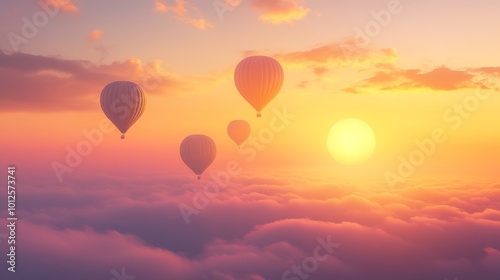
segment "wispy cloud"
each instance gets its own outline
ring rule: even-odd
[[[248,50],[244,52],[244,56],[255,55],[269,55],[274,57],[287,67],[294,68],[298,68],[311,69],[314,74],[321,76],[328,72],[333,67],[346,67],[357,68],[371,65],[386,64],[390,64],[394,62],[399,58],[395,50],[390,48],[377,49],[365,48],[358,48],[354,51],[350,50],[346,46],[352,47],[353,38],[341,41],[338,41],[320,45],[309,49],[287,52],[272,53],[266,50]]]
[[[209,21],[205,19],[201,13],[196,7],[189,5],[186,0],[175,0],[175,4],[171,5],[167,5],[164,0],[155,0],[154,3],[156,12],[160,12],[165,13],[169,12],[173,13],[176,19],[187,23],[194,26],[198,29],[203,30],[207,29],[213,26]],[[190,13],[195,13],[199,16],[191,16]]]
[[[268,22],[275,24],[288,23],[295,21],[300,20],[309,14],[311,10],[302,6],[300,0],[253,0],[250,5],[259,12],[261,21]]]
[[[76,4],[77,1],[75,0],[46,0],[46,3],[59,7],[62,11],[67,12],[79,12],[79,9]]]
[[[437,67],[429,71],[425,71],[420,69],[401,69],[393,65],[379,65],[376,71],[369,77],[354,86],[346,88],[345,91],[353,93],[359,93],[376,90],[388,92],[395,91],[419,90],[450,91],[480,87],[496,88],[495,83],[485,83],[481,80],[483,74],[499,75],[498,69],[489,67],[470,69],[454,69],[444,66]]]
[[[96,99],[105,85],[112,81],[119,80],[130,80],[142,85],[151,94],[175,93],[189,91],[202,85],[206,85],[215,78],[211,77],[181,77],[175,74],[167,72],[162,68],[162,62],[158,60],[149,62],[144,62],[136,58],[131,58],[125,61],[108,64],[97,64],[82,60],[71,60],[20,53],[8,54],[0,51],[0,83],[4,87],[0,94],[0,110],[7,111],[49,111],[72,110],[92,110],[98,107]]]
[[[103,31],[99,29],[95,29],[88,34],[87,39],[88,40],[93,42],[97,41],[102,37],[104,33]]]

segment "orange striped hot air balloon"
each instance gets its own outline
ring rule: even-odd
[[[140,117],[144,111],[146,102],[144,90],[138,85],[132,82],[126,81],[115,81],[105,86],[101,93],[100,100],[101,107],[104,113],[119,130],[122,134],[121,139],[125,139],[125,134],[128,130]]]
[[[250,136],[251,129],[249,123],[243,120],[234,120],[229,123],[227,128],[227,132],[230,138],[239,146]]]
[[[251,56],[242,60],[237,66],[234,73],[234,79],[236,87],[245,100],[257,111],[257,117],[261,117],[261,111],[278,93],[283,85],[284,77],[283,70],[279,62],[273,58],[265,56]]]
[[[205,135],[197,134],[188,136],[183,140],[180,146],[180,154],[183,161],[197,176],[198,174],[198,181],[201,177],[201,174],[206,170],[214,160],[216,155],[216,146],[214,141],[209,137]]]

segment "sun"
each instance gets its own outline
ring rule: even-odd
[[[374,133],[371,127],[365,121],[350,118],[342,120],[333,125],[329,132],[327,140],[327,144],[329,152],[334,159],[338,162],[345,165],[352,165],[365,162],[372,155],[375,148],[375,144],[376,142]]]

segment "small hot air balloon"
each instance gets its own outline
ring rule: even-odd
[[[144,90],[138,85],[132,82],[126,81],[115,81],[105,86],[101,93],[100,100],[101,107],[104,113],[119,130],[122,134],[121,139],[125,139],[125,134],[128,130],[139,118],[144,112],[146,102]]]
[[[198,181],[201,177],[201,175],[210,165],[214,160],[216,155],[216,146],[214,141],[209,137],[205,135],[197,134],[188,136],[183,140],[180,146],[180,154],[183,161],[197,176],[198,174]]]
[[[242,60],[237,66],[234,73],[234,79],[236,87],[245,100],[257,111],[257,117],[261,117],[261,111],[278,93],[283,85],[284,77],[283,70],[279,62],[273,58],[265,56],[251,56]]]
[[[234,120],[229,123],[227,128],[227,132],[230,138],[239,146],[249,137],[250,133],[250,126],[247,121],[241,120]]]

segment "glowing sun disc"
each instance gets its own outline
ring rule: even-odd
[[[364,162],[371,157],[374,151],[376,142],[374,133],[371,127],[365,122],[360,119],[345,119],[338,122],[333,125],[329,132],[327,140],[327,144],[330,155],[338,162],[345,165],[349,165],[358,164]]]

